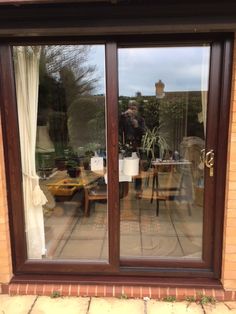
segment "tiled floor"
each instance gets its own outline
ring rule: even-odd
[[[121,252],[121,257],[158,258],[200,258],[202,245],[202,208],[193,204],[191,207],[191,215],[189,215],[187,202],[171,201],[160,201],[160,211],[158,217],[156,214],[156,206],[155,201],[151,203],[150,198],[136,199],[132,183],[130,183],[130,191],[128,195],[121,200],[121,222],[120,226],[121,240],[120,250]],[[74,202],[70,204],[60,203],[59,205],[64,208],[63,213],[57,216],[53,214],[45,219],[46,236],[48,251],[48,258],[59,259],[87,259],[94,260],[107,259],[108,255],[107,211],[107,205],[103,202],[94,202],[91,207],[91,212],[90,217],[84,217],[80,208]]]

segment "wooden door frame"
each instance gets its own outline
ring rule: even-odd
[[[0,46],[0,70],[3,76],[0,86],[1,110],[4,140],[4,147],[7,183],[9,214],[14,272],[15,276],[13,280],[27,280],[34,278],[39,281],[39,274],[45,274],[42,278],[46,281],[66,277],[74,280],[90,282],[92,275],[97,275],[97,281],[106,279],[134,281],[143,277],[153,278],[175,277],[184,278],[188,277],[195,278],[203,278],[210,281],[215,278],[216,282],[220,276],[220,272],[222,248],[223,226],[225,189],[226,173],[228,128],[229,118],[230,88],[232,65],[233,34],[209,34],[197,35],[191,34],[171,35],[151,35],[144,38],[140,36],[114,36],[113,40],[109,38],[83,38],[83,43],[106,42],[107,48],[106,52],[107,98],[108,105],[107,110],[107,128],[112,131],[107,134],[107,144],[110,154],[110,159],[108,163],[110,186],[108,190],[109,196],[108,200],[109,212],[110,250],[109,257],[110,263],[90,263],[86,264],[73,261],[66,263],[62,261],[33,261],[27,259],[23,217],[24,213],[22,191],[21,167],[18,123],[13,68],[10,44],[49,43],[60,43],[59,38],[20,38],[11,38],[7,44],[5,38]],[[193,261],[184,262],[176,260],[160,260],[154,264],[150,262],[149,267],[141,268],[133,264],[119,265],[118,259],[119,251],[119,244],[118,207],[119,201],[117,193],[119,181],[114,178],[118,177],[118,149],[116,144],[118,140],[117,126],[118,116],[117,105],[118,97],[117,88],[118,84],[117,71],[117,55],[116,44],[133,42],[150,44],[158,42],[166,44],[191,43],[198,43],[202,41],[214,42],[217,46],[216,59],[218,58],[219,64],[211,64],[211,71],[222,74],[217,81],[211,82],[213,90],[211,98],[219,103],[219,109],[217,120],[220,127],[217,134],[211,142],[218,147],[216,165],[218,170],[215,179],[215,191],[216,197],[213,201],[215,208],[214,219],[210,231],[214,244],[206,249],[204,254],[208,259],[207,263],[201,263]],[[81,43],[80,37],[70,39],[70,43]],[[66,43],[67,39],[63,37],[60,42]],[[211,221],[212,217],[210,214],[206,221]],[[113,230],[117,231],[115,236]]]

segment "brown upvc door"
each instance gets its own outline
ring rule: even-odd
[[[120,218],[121,242],[120,246],[121,264],[123,268],[136,267],[156,268],[160,267],[164,269],[164,276],[172,267],[208,269],[208,276],[217,277],[220,271],[216,266],[220,266],[221,245],[216,240],[222,232],[223,204],[223,192],[220,187],[224,181],[223,174],[226,163],[226,146],[222,147],[227,131],[219,127],[222,123],[222,112],[227,110],[223,108],[229,99],[222,99],[222,77],[220,73],[223,69],[221,63],[224,53],[221,48],[221,44],[217,42],[207,42],[189,45],[142,46],[121,44],[118,52],[119,70],[119,108],[121,123],[119,127],[119,134],[123,149],[122,153],[123,163],[131,162],[127,156],[139,155],[139,173],[126,168],[127,174],[135,173],[127,197],[120,202]],[[230,57],[228,43],[224,46]],[[230,75],[229,69],[223,73]]]
[[[78,44],[59,46],[58,41],[42,46],[0,46],[1,72],[4,76],[1,86],[2,107],[8,195],[14,262],[14,272],[16,276],[50,276],[76,275],[75,279],[89,281],[120,276],[137,277],[194,277],[219,278],[221,260],[226,159],[232,44],[230,36],[224,38],[220,36],[202,40],[200,35],[194,40],[186,37],[172,43],[166,39],[160,43],[153,37],[144,43],[137,37],[138,44],[130,44],[128,39],[114,38],[112,42]],[[33,163],[24,163],[25,127],[28,118],[21,111],[27,104],[24,97],[28,97],[30,103],[35,96],[38,113],[35,117],[35,159]],[[38,53],[38,63],[32,72],[39,80],[38,88],[30,98],[22,91],[26,85],[35,83],[32,78],[21,77],[28,60],[22,60],[22,51],[29,54]],[[36,174],[39,178],[39,188],[47,198],[47,204],[26,205],[27,180],[32,183]],[[75,168],[74,175],[70,174],[69,168]],[[41,240],[34,241],[37,233]],[[34,206],[40,214],[35,216]],[[56,61],[51,63],[53,55]],[[89,277],[96,274],[96,279]]]

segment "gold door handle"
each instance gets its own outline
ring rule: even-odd
[[[214,151],[212,149],[206,153],[206,150],[204,149],[201,150],[200,159],[201,163],[203,163],[208,169],[209,167],[209,174],[211,178],[214,174],[214,169],[213,171],[214,163],[214,156],[215,158]]]
[[[205,156],[205,165],[208,169],[209,167],[209,173],[210,177],[213,177],[214,173],[213,169],[214,165],[214,152],[215,151],[211,150],[207,152]]]
[[[205,158],[205,163],[206,167],[211,168],[214,166],[214,152],[215,151],[211,150],[210,151],[206,153]]]

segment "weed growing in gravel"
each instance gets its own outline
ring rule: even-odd
[[[168,302],[175,302],[176,301],[176,297],[174,296],[166,296],[168,297],[165,297],[164,296],[163,301]]]
[[[202,295],[199,302],[201,303],[199,304],[205,305],[211,303],[209,304],[214,304],[216,303],[216,299],[214,297],[210,296]]]
[[[61,295],[60,291],[53,291],[51,294],[51,298],[57,298],[61,297]]]
[[[128,296],[125,294],[121,294],[120,299],[128,299]]]
[[[196,302],[196,298],[193,296],[186,296],[185,299],[185,301],[190,302],[188,303]]]

